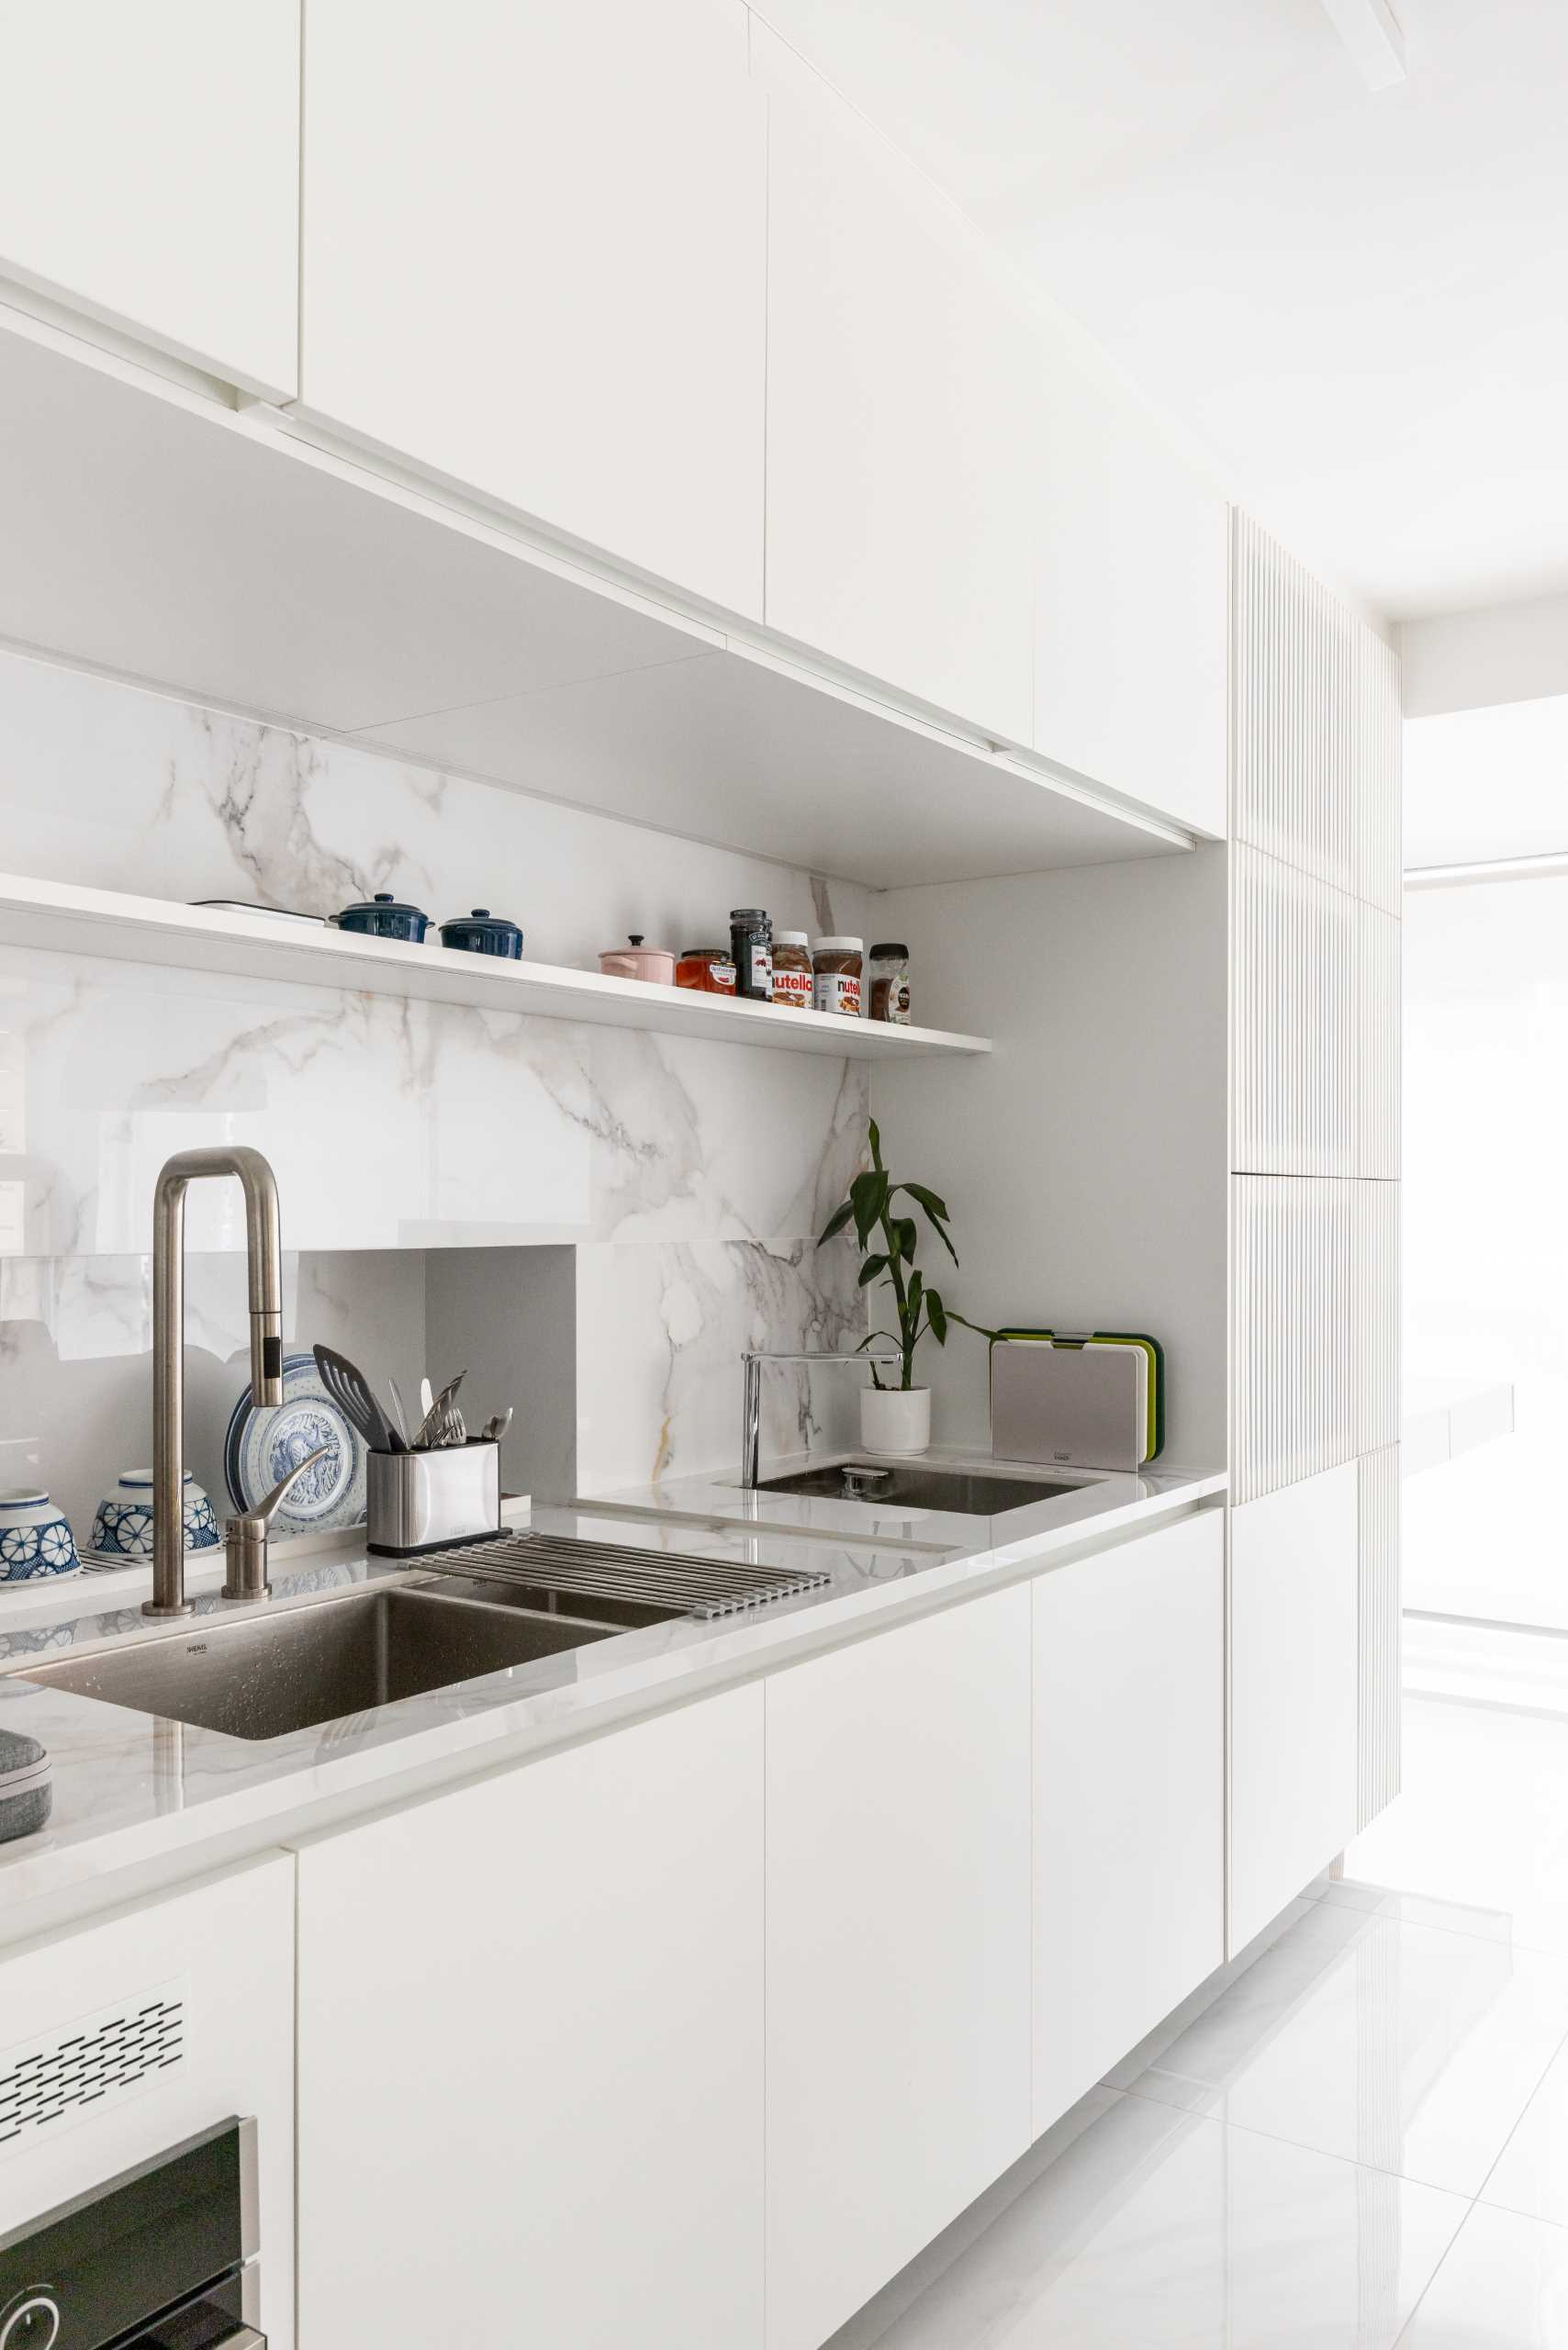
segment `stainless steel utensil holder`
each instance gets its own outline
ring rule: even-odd
[[[399,1454],[372,1450],[367,1455],[367,1548],[373,1554],[400,1558],[495,1538],[500,1531],[499,1445],[472,1438],[465,1444]]]

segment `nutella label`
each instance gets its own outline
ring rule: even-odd
[[[859,974],[840,970],[821,970],[816,973],[814,982],[814,1004],[817,1011],[858,1017],[861,1004],[861,979]]]
[[[777,968],[773,971],[772,992],[774,1001],[800,1008],[810,1008],[812,1002],[813,986],[812,974],[810,968]]]

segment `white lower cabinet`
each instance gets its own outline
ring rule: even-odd
[[[1229,1944],[1242,1948],[1352,1839],[1358,1825],[1358,1469],[1353,1460],[1234,1509],[1231,1527],[1232,1785]]]
[[[60,1935],[50,1935],[0,1953],[0,2237],[236,2117],[255,2120],[260,2255],[260,2322],[272,2350],[294,2350],[294,1858],[275,1852]]]
[[[1029,1884],[1030,1592],[1020,1585],[780,1673],[767,1684],[767,2350],[812,2350],[1025,2151],[1029,2142]],[[693,2328],[690,2341],[720,2341]]]
[[[299,1852],[299,2316],[301,2350],[472,2340],[531,2350],[756,2350],[763,2339],[762,2011],[763,1694],[755,1686],[717,1696],[306,1845]]]
[[[1215,1510],[1044,1574],[1032,1587],[1034,1665],[1034,2134],[1043,2132],[1222,1962],[1224,1954],[1224,1516]]]

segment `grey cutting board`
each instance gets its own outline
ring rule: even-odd
[[[1147,1457],[1148,1357],[1141,1347],[1088,1342],[1075,1347],[1037,1340],[1001,1340],[992,1346],[991,1360],[992,1449],[999,1458],[1044,1461],[1067,1468],[1135,1471]]]

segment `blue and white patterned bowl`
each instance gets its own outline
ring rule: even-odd
[[[324,1389],[312,1354],[301,1352],[286,1356],[284,1365],[284,1403],[274,1410],[255,1409],[249,1382],[239,1397],[227,1433],[224,1468],[230,1491],[238,1510],[252,1510],[297,1464],[323,1445],[329,1452],[293,1486],[274,1518],[276,1535],[300,1535],[363,1524],[366,1510],[366,1449],[364,1442]]]
[[[95,1561],[143,1561],[153,1555],[152,1471],[140,1469],[119,1472],[115,1494],[100,1501],[93,1523],[90,1550]],[[188,1553],[216,1549],[220,1539],[219,1528],[210,1499],[187,1470],[185,1473],[182,1514],[185,1547]]]
[[[0,1582],[19,1583],[45,1577],[57,1577],[78,1572],[81,1562],[69,1522],[40,1488],[0,1488]]]

